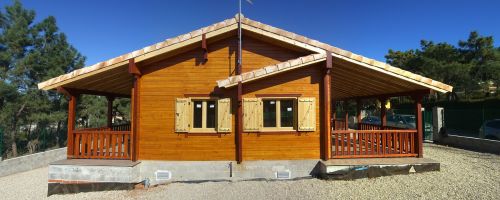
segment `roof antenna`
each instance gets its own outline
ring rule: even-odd
[[[242,71],[241,69],[242,63],[242,32],[241,27],[242,9],[241,0],[239,0],[239,4],[238,21],[238,59],[238,67],[236,71],[236,75],[240,75]],[[253,5],[253,4],[252,0],[246,0],[248,3]]]

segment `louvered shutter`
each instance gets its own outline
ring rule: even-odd
[[[298,98],[298,131],[315,131],[316,129],[316,109],[315,98],[309,98],[306,97],[302,98]]]
[[[190,99],[188,98],[178,98],[176,99],[175,110],[175,132],[188,132],[190,128]]]
[[[260,99],[256,98],[244,98],[243,101],[243,127],[244,131],[248,131],[251,132],[260,131],[262,124],[262,105]]]
[[[217,103],[217,131],[220,132],[231,132],[231,125],[232,127],[231,118],[232,117],[231,110],[231,103],[230,98],[225,98],[223,99],[219,99]]]

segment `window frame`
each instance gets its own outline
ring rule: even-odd
[[[219,98],[209,97],[190,97],[190,121],[190,125],[188,133],[217,133],[218,121],[218,111],[217,113],[218,107],[218,102]],[[194,128],[194,107],[195,101],[202,101],[202,127],[200,128]],[[206,126],[208,109],[207,104],[208,101],[214,101],[215,103],[215,123],[213,128],[207,128]]]
[[[261,130],[262,132],[291,131],[298,131],[297,117],[298,113],[297,106],[297,97],[283,97],[277,96],[275,97],[260,97],[262,104],[261,108],[262,110],[262,123]],[[293,102],[293,126],[291,127],[281,127],[281,100],[292,100]],[[276,126],[274,127],[265,127],[264,124],[264,101],[268,101],[273,99],[276,103],[275,114],[276,112]]]

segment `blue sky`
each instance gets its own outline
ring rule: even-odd
[[[490,0],[419,0],[372,0],[328,0],[253,0],[253,5],[244,2],[243,12],[246,17],[318,40],[362,55],[383,61],[388,49],[405,50],[418,47],[421,39],[456,44],[459,39],[465,40],[471,30],[476,30],[483,35],[492,35],[497,39],[494,46],[500,46],[500,17],[498,13],[500,1]],[[55,16],[60,30],[67,34],[69,40],[87,59],[86,65],[90,65],[155,43],[234,16],[237,12],[237,0],[203,0],[161,1],[143,0],[139,1],[99,0],[23,0],[24,6],[37,12],[37,21],[50,15]],[[0,0],[0,7],[11,4],[11,0]]]

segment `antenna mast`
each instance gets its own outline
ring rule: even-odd
[[[238,21],[238,62],[237,62],[238,64],[236,72],[237,75],[241,74],[242,56],[242,39],[241,22],[242,11],[241,8],[241,0],[239,0],[239,4]]]

